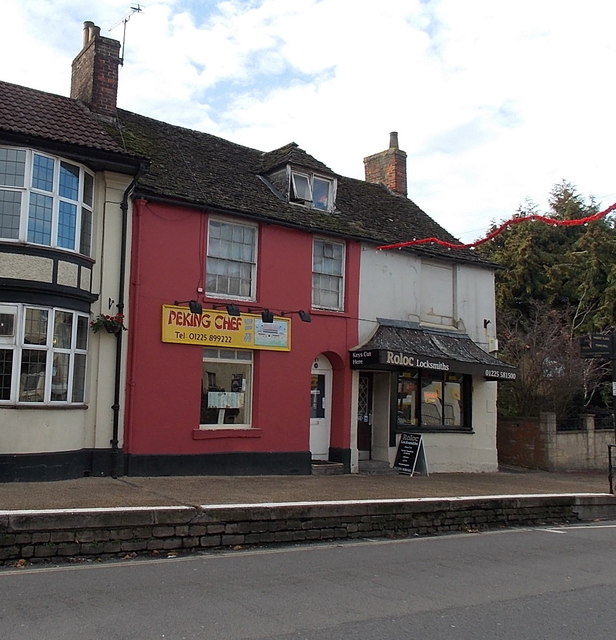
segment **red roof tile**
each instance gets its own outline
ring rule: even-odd
[[[63,143],[96,150],[127,155],[124,149],[109,135],[96,118],[92,115],[78,102],[69,98],[36,90],[18,85],[0,81],[0,132],[4,131],[19,135],[27,135],[58,143]]]

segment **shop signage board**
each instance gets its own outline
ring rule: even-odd
[[[613,335],[594,334],[590,334],[579,338],[581,357],[588,358],[598,358],[609,359],[614,357],[613,342]]]
[[[211,347],[291,351],[291,324],[289,318],[275,317],[273,323],[264,323],[259,315],[242,313],[241,316],[230,316],[224,311],[204,309],[202,314],[191,313],[188,308],[174,305],[162,305],[162,342],[207,346]]]
[[[509,365],[501,365],[496,361],[488,365],[481,362],[471,362],[425,356],[384,349],[367,349],[351,351],[351,369],[378,369],[393,370],[399,368],[415,368],[433,371],[461,373],[484,376],[487,380],[507,380],[514,381],[517,377],[517,370]]]
[[[416,472],[425,475],[429,475],[427,462],[421,434],[403,433],[401,436],[395,460],[394,467],[401,474],[413,475]]]

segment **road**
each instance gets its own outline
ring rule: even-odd
[[[101,563],[95,562],[0,570],[0,637],[16,640],[128,639],[287,640],[447,640],[611,638],[616,624],[616,523],[596,523],[587,525],[515,530],[403,540],[377,541],[236,551],[195,556]]]

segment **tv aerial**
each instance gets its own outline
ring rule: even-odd
[[[131,13],[127,16],[112,26],[109,30],[110,32],[121,24],[123,24],[123,31],[121,51],[120,62],[120,66],[124,64],[125,45],[126,31],[126,26],[128,22],[135,13],[140,13],[144,10],[140,6],[140,4],[136,4],[136,6],[130,6]]]

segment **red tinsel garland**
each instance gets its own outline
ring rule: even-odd
[[[462,249],[473,248],[485,243],[494,238],[512,225],[529,221],[538,221],[555,226],[576,226],[595,221],[605,216],[616,209],[616,202],[606,209],[593,215],[584,218],[567,220],[559,220],[545,216],[539,215],[532,215],[515,217],[505,222],[493,231],[483,238],[471,243],[465,244],[460,244],[448,242],[435,237],[425,238],[421,239],[378,246],[376,250],[384,250],[400,248],[414,245],[431,244],[437,244],[452,249]]]

